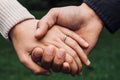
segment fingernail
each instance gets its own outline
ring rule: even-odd
[[[39,34],[40,30],[40,29],[39,27],[36,31],[36,34]]]
[[[92,63],[88,60],[87,63],[88,66]]]
[[[34,58],[36,61],[40,61],[41,56],[37,53],[34,54]]]
[[[90,45],[86,42],[85,41],[85,46],[88,47]]]

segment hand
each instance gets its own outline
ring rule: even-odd
[[[90,64],[90,63],[85,53],[84,53],[79,45],[83,46],[85,49],[86,45],[82,45],[82,44],[84,41],[84,40],[80,38],[77,34],[69,30],[62,27],[56,26],[54,26],[54,27],[50,29],[43,39],[41,39],[41,42],[47,45],[51,44],[56,46],[58,48],[62,48],[65,50],[62,52],[66,51],[65,63],[66,62],[68,62],[70,66],[71,72],[72,76],[73,75],[77,74],[77,72],[81,71],[82,67],[82,63],[81,62],[85,63],[88,67]],[[49,68],[50,66],[47,64],[51,64],[52,60],[53,61],[53,65],[57,65],[56,64],[58,65],[53,67],[56,68],[60,65],[58,64],[59,62],[60,61],[56,60],[55,61],[57,54],[56,54],[55,59],[53,59],[54,57],[53,55],[49,56],[46,55],[51,53],[52,54],[56,53],[54,52],[58,53],[59,55],[60,53],[61,52],[54,50],[55,48],[51,50],[50,48],[47,50],[45,50],[43,55],[41,54],[39,54],[39,49],[38,47],[36,53],[34,50],[35,54],[33,54],[33,59],[35,62],[38,59],[39,59],[38,61],[40,62],[40,58],[42,55],[42,60],[41,60],[44,66],[45,67]],[[64,37],[65,35],[69,35],[66,39],[64,42]],[[36,58],[35,56],[38,55],[36,56],[38,56],[36,60]],[[80,60],[79,58],[80,56]],[[48,60],[49,59],[51,60]],[[64,65],[63,66],[64,68]],[[34,58],[35,57],[35,59]]]
[[[22,63],[33,72],[36,74],[40,73],[38,74],[48,75],[50,74],[49,71],[41,67],[34,62],[33,61],[31,58],[30,54],[32,51],[34,47],[39,46],[37,41],[34,38],[33,33],[34,35],[34,27],[37,22],[33,19],[29,19],[31,20],[26,20],[18,24],[12,29],[10,33],[10,37],[12,41],[14,47],[21,63]],[[42,49],[41,52],[43,52]]]
[[[71,6],[59,8],[54,8],[49,11],[39,22],[38,24],[38,28],[36,32],[36,35],[35,35],[37,39],[41,38],[47,31],[49,29],[54,25],[57,24],[68,28],[73,30],[77,31],[78,34],[85,40],[89,43],[89,48],[83,50],[87,53],[86,54],[90,53],[90,52],[93,48],[95,45],[97,41],[101,31],[102,31],[103,24],[101,20],[97,15],[87,4],[83,3],[82,5],[78,6]]]
[[[66,54],[70,56],[67,56],[72,58],[72,62],[70,63],[71,69],[71,74],[75,74],[77,71],[81,69],[82,68],[78,68],[78,65],[82,65],[80,64],[80,60],[75,55],[77,55],[77,53],[81,53],[83,54],[80,54],[82,61],[86,63],[86,65],[90,65],[86,62],[88,62],[88,60],[85,54],[83,53],[82,53],[80,48],[79,45],[80,44],[80,46],[83,40],[78,36],[79,35],[74,34],[69,31],[68,30],[69,34],[67,35],[72,34],[69,38],[71,40],[76,44],[76,49],[75,47],[76,52],[75,53],[74,48],[72,49],[70,48],[74,46],[75,45],[71,45],[71,43],[64,44],[63,41],[64,36],[63,38],[64,35],[65,37],[65,33],[61,33],[60,30],[59,30],[55,27],[53,31],[52,30],[52,28],[48,35],[50,36],[45,35],[48,37],[46,37],[41,40],[36,40],[34,36],[34,32],[35,32],[37,26],[37,22],[39,21],[36,20],[28,20],[24,21],[20,23],[13,28],[10,33],[10,37],[14,46],[15,49],[19,58],[21,63],[22,63],[28,68],[32,71],[37,74],[39,73],[40,74],[48,75],[50,74],[49,71],[39,66],[39,65],[32,61],[31,56],[32,51],[35,51],[33,50],[37,48],[35,47],[40,47],[39,52],[42,53],[47,49],[47,46],[54,45],[55,45],[58,51],[62,52],[63,56],[65,52],[58,49],[62,47],[64,49],[65,49],[68,54]],[[53,32],[55,31],[54,30],[56,30],[58,34],[56,36]],[[66,60],[69,64],[69,58],[68,58]],[[71,57],[75,57],[76,57],[75,60]],[[66,45],[70,45],[71,47],[70,47]],[[83,45],[83,47],[87,47],[85,46]],[[73,66],[73,64],[75,65],[77,66]],[[55,36],[52,35],[54,34]],[[53,56],[55,55],[54,53]],[[72,38],[70,38],[71,36]],[[75,42],[74,40],[76,40]],[[77,44],[78,42],[79,44]],[[42,59],[44,60],[46,59]],[[44,62],[46,61],[42,61]],[[73,37],[72,36],[73,34]],[[54,44],[55,43],[57,44]],[[76,50],[77,49],[79,50]],[[71,56],[72,55],[74,56]]]

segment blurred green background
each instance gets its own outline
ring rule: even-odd
[[[91,53],[89,57],[92,63],[91,67],[88,68],[84,67],[83,70],[83,75],[81,76],[77,76],[73,77],[73,76],[61,73],[52,73],[49,77],[38,75],[37,76],[33,74],[20,63],[14,50],[11,43],[10,42],[5,40],[1,35],[0,38],[0,80],[120,80],[120,76],[119,78],[120,72],[120,49],[119,51],[120,46],[119,44],[120,38],[119,33],[120,35],[120,31],[118,31],[114,34],[110,34],[106,29],[104,29],[97,44],[95,48]],[[83,1],[79,0],[19,0],[21,4],[23,4],[32,14],[36,16],[36,18],[40,18],[44,15],[45,15],[48,10],[53,7],[69,5],[78,5]]]

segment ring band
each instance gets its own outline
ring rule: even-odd
[[[64,41],[65,42],[68,36],[66,35],[65,34]]]

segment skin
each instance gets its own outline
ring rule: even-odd
[[[68,53],[65,58],[65,62],[68,62],[70,64],[71,70],[71,74],[73,75],[80,71],[81,71],[82,66],[82,62],[86,64],[88,67],[90,64],[90,63],[87,58],[86,54],[83,52],[81,48],[77,43],[82,44],[83,40],[81,40],[79,36],[75,33],[65,28],[59,26],[55,26],[49,30],[47,34],[46,36],[45,34],[45,38],[41,39],[45,42],[53,44],[51,45],[56,45],[56,47],[63,48],[68,52],[65,53]],[[53,59],[55,60],[50,60],[48,62],[48,59],[51,59],[51,57],[44,54],[46,54],[46,50],[43,55],[43,57],[40,53],[40,57],[41,55],[42,57],[42,61],[45,61],[40,63],[44,63],[44,66],[49,67],[51,67],[48,65],[52,63],[52,61],[53,61],[54,69],[55,71],[59,66],[59,60],[61,63],[60,59],[56,60],[56,56],[54,59],[54,55],[52,58]],[[67,35],[71,34],[71,36],[67,37],[66,41],[64,42],[63,43],[63,38],[64,34],[68,34]],[[54,54],[52,53],[56,54],[54,49],[54,51],[49,51],[51,50],[47,51],[50,53],[48,54]],[[69,48],[70,46],[74,51],[70,50]],[[78,38],[78,41],[76,42],[73,40],[77,40]],[[36,53],[38,54],[35,54],[36,55],[39,55],[39,52]],[[76,61],[71,61],[71,59],[75,60]],[[53,40],[52,42],[50,39],[50,38]],[[66,46],[67,44],[69,47]],[[74,52],[75,50],[77,52]],[[68,55],[69,53],[70,55],[70,56]],[[70,60],[68,59],[71,58]],[[78,56],[77,54],[78,52]],[[34,55],[33,53],[33,57]],[[46,39],[47,38],[49,39]],[[70,57],[71,56],[73,57]]]
[[[47,35],[43,38],[39,40],[38,40],[34,37],[37,26],[38,20],[30,19],[31,20],[26,20],[18,24],[12,29],[10,33],[10,37],[16,52],[19,58],[20,62],[33,72],[33,73],[38,74],[48,75],[50,74],[49,70],[46,70],[52,65],[52,67],[55,71],[57,66],[60,66],[63,64],[66,66],[67,65],[71,68],[71,74],[73,75],[77,73],[77,72],[81,70],[81,61],[85,63],[87,65],[89,65],[87,56],[84,53],[79,45],[84,46],[82,47],[86,47],[88,46],[81,44],[85,41],[76,34],[69,30],[68,29],[64,30],[60,27],[59,26],[55,26],[49,30]],[[70,43],[65,44],[63,40],[66,34],[66,30],[70,34],[67,34],[67,35],[72,34],[72,36],[69,36],[69,39],[75,42],[71,45]],[[43,67],[36,63],[37,60],[41,60],[40,59],[34,58],[30,55],[36,54],[37,53],[42,54],[42,57],[41,62]],[[51,62],[53,59],[53,63],[55,63],[55,64],[51,64]],[[48,64],[48,67],[45,67],[46,63]],[[74,47],[75,44],[76,46],[76,48],[72,48]],[[65,68],[64,66],[63,70],[65,69],[66,71],[66,67]],[[79,54],[80,54],[79,57],[76,55]],[[79,58],[80,56],[81,58],[80,60]],[[58,62],[55,61],[59,60],[58,61]],[[63,63],[64,61],[66,63]],[[60,70],[58,68],[56,69]],[[39,47],[41,48],[36,48]],[[77,50],[78,49],[80,50]],[[45,58],[46,57],[48,58]],[[64,60],[61,60],[62,59]],[[59,67],[60,68],[62,67]]]
[[[94,11],[94,10],[91,9],[87,4],[83,3],[82,5],[78,6],[71,6],[58,8],[54,8],[52,9],[39,21],[37,30],[36,31],[35,37],[38,39],[39,39],[44,36],[47,32],[48,29],[52,28],[54,24],[60,25],[75,31],[76,33],[86,41],[88,42],[89,46],[88,48],[82,48],[85,53],[86,54],[88,55],[92,50],[96,44],[103,27],[103,22],[101,20]],[[84,42],[83,44],[85,44]],[[79,54],[78,55],[79,57]]]
[[[38,39],[45,35],[46,34],[48,29],[49,29],[54,25],[56,24],[59,25],[63,26],[72,30],[76,31],[76,33],[89,43],[89,48],[88,48],[85,50],[83,50],[87,53],[85,54],[89,54],[91,50],[92,50],[96,43],[98,39],[103,27],[103,23],[96,13],[92,10],[93,9],[89,7],[86,3],[82,3],[82,5],[78,6],[70,6],[66,7],[54,8],[49,11],[39,22],[38,24],[38,28],[37,28],[35,37]],[[85,44],[84,42],[83,44]]]

